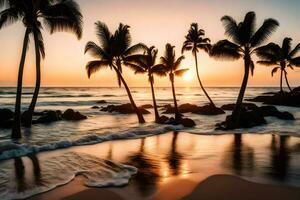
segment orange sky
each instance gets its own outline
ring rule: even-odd
[[[201,28],[205,29],[207,35],[214,42],[224,38],[224,30],[219,19],[224,15],[231,15],[240,22],[247,11],[256,11],[259,26],[265,18],[272,17],[280,21],[280,27],[269,41],[280,42],[286,36],[294,38],[293,45],[300,41],[299,22],[300,13],[296,10],[300,7],[300,2],[296,0],[280,1],[281,0],[249,1],[227,0],[225,5],[222,1],[212,0],[208,1],[200,0],[174,0],[170,1],[162,0],[145,1],[141,0],[78,0],[84,16],[84,37],[79,41],[69,33],[57,33],[50,35],[44,31],[44,38],[46,50],[46,58],[42,64],[42,86],[117,86],[114,73],[107,69],[99,72],[88,80],[85,70],[85,63],[92,58],[82,53],[86,42],[90,40],[97,41],[94,32],[94,22],[100,20],[106,23],[113,31],[117,26],[119,22],[130,24],[133,42],[143,42],[148,45],[155,45],[159,50],[159,56],[161,56],[165,43],[169,42],[176,46],[178,55],[179,55],[184,36],[192,22],[198,22]],[[24,32],[24,27],[20,23],[8,27],[4,27],[0,32],[0,86],[15,86]],[[239,86],[242,78],[243,70],[242,60],[233,62],[215,61],[204,53],[200,53],[199,58],[200,72],[203,82],[207,86]],[[279,73],[272,78],[270,74],[271,68],[257,65],[254,76],[249,79],[249,86],[277,86],[279,81]],[[25,67],[24,86],[34,86],[35,73],[34,64],[34,50],[31,42]],[[188,81],[183,78],[176,79],[176,86],[198,86],[194,69],[194,59],[186,52],[186,58],[182,65],[183,69],[189,66],[192,79]],[[135,87],[148,86],[147,77],[140,75],[134,75],[132,71],[125,70],[124,75],[130,86]],[[300,85],[300,68],[288,73],[291,85]],[[156,86],[169,86],[169,78],[157,78]]]

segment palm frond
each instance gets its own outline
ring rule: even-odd
[[[95,43],[91,41],[90,41],[86,44],[85,49],[85,53],[89,52],[91,55],[97,58],[106,58],[107,56],[107,55],[103,49]]]
[[[273,68],[271,72],[271,76],[273,77],[274,75],[278,70],[279,68],[280,70],[280,67],[277,67]]]
[[[175,76],[182,76],[190,69],[180,69],[175,71],[174,72]]]
[[[81,38],[82,34],[83,25],[82,16],[79,6],[75,1],[71,0],[56,0],[54,4],[45,8],[45,9],[41,11],[43,15],[44,23],[46,26],[50,31],[50,33],[52,33],[60,31],[69,31],[73,33],[75,33],[79,40]]]
[[[16,8],[8,8],[0,12],[0,29],[5,26],[7,26],[17,22],[21,17],[21,15],[20,11]]]
[[[112,36],[112,34],[106,24],[100,21],[98,21],[95,23],[96,29],[96,34],[99,41],[101,45],[104,49],[108,49],[109,48],[109,44]]]
[[[153,65],[155,66],[151,67],[150,72],[152,74],[154,74],[162,77],[167,75],[167,72],[164,66],[165,65],[160,64],[156,64],[158,65]]]
[[[222,40],[213,45],[210,51],[210,55],[215,58],[218,59],[225,59],[234,60],[238,59],[242,57],[241,50],[240,46],[231,42],[227,40]]]
[[[245,16],[243,23],[241,23],[241,27],[239,29],[240,34],[240,38],[242,38],[242,42],[245,43],[246,43],[250,40],[254,33],[255,29],[256,20],[256,16],[255,12],[248,12]]]
[[[42,34],[40,30],[40,29],[35,30],[37,31],[37,35],[38,39],[37,37],[38,42],[37,40],[38,44],[40,53],[43,59],[45,58],[45,48]]]
[[[141,51],[145,51],[147,50],[147,46],[146,45],[142,43],[137,43],[139,44],[136,44],[132,46],[127,49],[126,50],[124,53],[125,56],[130,55],[137,53]]]
[[[271,66],[278,65],[278,63],[273,61],[260,60],[262,61],[257,61],[258,64],[266,66]]]
[[[250,64],[249,68],[250,67],[251,76],[255,75],[254,74],[254,71],[255,67],[254,63],[251,59]]]
[[[143,74],[147,72],[144,68],[134,63],[130,62],[123,62],[123,64],[131,69],[136,73],[134,74]]]
[[[174,63],[173,68],[173,70],[177,70],[180,66],[182,62],[185,58],[184,56],[181,56],[178,58],[177,59]]]
[[[284,38],[282,45],[282,51],[285,57],[287,57],[289,54],[291,50],[291,48],[292,38],[286,38],[288,37]]]
[[[300,50],[300,43],[298,44],[297,44],[295,48],[290,52],[289,57],[292,58],[297,55],[297,54]]]
[[[260,45],[268,39],[271,35],[277,28],[279,26],[279,22],[274,19],[273,19],[269,18],[271,19],[266,19],[263,24],[254,34],[250,42],[251,43],[251,47],[256,47]]]
[[[109,62],[105,60],[93,60],[95,61],[91,61],[87,63],[86,68],[88,77],[89,79],[91,75],[96,72],[105,67],[108,67],[109,66]]]
[[[223,16],[221,19],[222,22],[225,29],[225,35],[226,35],[236,43],[240,44],[241,40],[239,33],[239,31],[237,23],[231,16]]]
[[[290,60],[290,64],[296,66],[296,67],[300,67],[300,56],[295,58],[294,58]]]
[[[285,57],[286,56],[282,55],[282,50],[280,46],[274,43],[269,43],[269,44],[256,48],[254,51],[258,57],[264,60],[273,61],[273,62],[283,60],[281,59],[285,59]]]

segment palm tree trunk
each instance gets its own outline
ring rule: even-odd
[[[41,58],[39,46],[39,42],[38,37],[36,30],[33,31],[34,37],[35,46],[36,62],[36,82],[35,89],[33,95],[33,97],[28,110],[24,119],[24,126],[27,127],[31,127],[32,123],[32,120],[36,104],[37,101],[40,88],[41,80],[41,65],[40,67]]]
[[[135,111],[139,121],[139,123],[145,123],[144,117],[143,116],[138,108],[135,103],[131,94],[130,90],[121,73],[115,65],[111,66],[113,67],[125,88],[131,104],[133,107]]]
[[[283,86],[282,88],[283,83],[283,79],[282,81],[283,77],[283,71],[281,68],[280,82],[280,92],[283,92]]]
[[[209,100],[211,105],[214,107],[215,107],[215,105],[211,98],[210,98],[203,85],[202,84],[199,73],[198,64],[197,54],[195,51],[194,53],[196,68],[197,75],[198,81],[200,85],[200,86],[208,99]]]
[[[246,56],[245,56],[244,60],[245,70],[243,80],[238,97],[236,104],[232,113],[232,119],[231,119],[233,124],[230,125],[234,127],[232,128],[235,128],[239,126],[240,115],[242,110],[242,105],[244,96],[247,86],[248,79],[249,75],[250,63],[251,62],[250,55]]]
[[[153,82],[153,75],[149,74],[149,78],[151,87],[152,97],[154,110],[155,116],[155,122],[158,123],[160,118],[159,115],[157,106],[156,101],[154,89]]]
[[[178,108],[176,96],[174,84],[174,75],[171,71],[170,75],[170,79],[172,88],[173,100],[174,100],[175,116],[175,121],[178,122],[179,122],[180,118],[181,118]]]
[[[29,40],[30,29],[27,28],[25,34],[23,42],[23,45],[22,54],[19,66],[18,79],[17,90],[15,107],[14,120],[12,131],[11,138],[16,139],[22,138],[21,137],[21,104],[22,86],[23,76],[24,64],[25,64],[27,48]]]
[[[290,86],[287,78],[287,74],[285,70],[284,72],[286,83],[290,91],[291,93],[292,91],[292,90]]]

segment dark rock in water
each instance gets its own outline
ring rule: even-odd
[[[290,113],[285,111],[286,112],[280,112],[276,113],[276,115],[275,116],[280,119],[285,120],[295,120],[294,116]]]
[[[62,118],[66,120],[73,120],[77,121],[78,120],[82,120],[87,119],[87,117],[83,115],[79,112],[78,111],[76,112],[72,109],[68,109],[62,114]]]
[[[196,112],[192,112],[194,113],[204,115],[215,115],[224,114],[225,112],[224,113],[223,109],[216,107],[210,104],[200,107],[199,106]]]
[[[300,93],[298,90],[298,88],[295,88],[293,92],[287,93],[289,92],[279,92],[273,95],[266,95],[258,96],[252,99],[247,99],[248,101],[259,102],[263,102],[264,104],[279,105],[295,107],[300,107]]]
[[[297,87],[292,90],[292,92],[297,93],[299,93],[300,91],[300,86]]]
[[[165,124],[169,119],[170,118],[164,115],[163,115],[161,116],[160,117],[158,123],[161,124]]]
[[[60,115],[62,115],[60,111],[46,111],[42,116],[37,119],[34,123],[49,123],[57,121],[62,120],[62,116]]]
[[[194,121],[192,119],[186,118],[182,118],[179,123],[183,125],[185,127],[194,127],[196,125]]]
[[[245,111],[249,110],[253,110],[258,108],[258,106],[257,106],[253,103],[244,103],[243,102],[242,107]],[[232,111],[234,109],[235,105],[236,104],[226,104],[222,106],[221,105],[221,109],[225,110],[229,110]]]
[[[9,120],[0,121],[0,128],[2,128],[7,129],[12,128],[13,124],[13,119],[7,119]]]
[[[90,108],[95,109],[99,109],[101,107],[97,106],[93,106]]]
[[[262,106],[258,108],[257,111],[261,113],[264,117],[271,116],[276,117],[280,119],[287,120],[295,120],[294,116],[290,113],[285,111],[284,112],[280,112],[275,106]]]
[[[220,108],[214,106],[210,104],[203,106],[198,106],[193,104],[185,103],[187,104],[183,104],[179,106],[178,105],[178,109],[180,113],[191,113],[207,115],[215,115],[224,114],[225,112]],[[175,108],[170,105],[171,106],[166,106],[165,108],[166,110],[162,113],[165,114],[170,114],[175,113]]]
[[[108,102],[104,100],[100,100],[95,103],[101,104],[104,104]]]
[[[232,115],[227,116],[225,121],[220,123],[216,124],[216,129],[219,130],[231,130],[239,128],[249,128],[266,124],[266,121],[261,113],[256,111],[245,111],[241,112],[239,124],[235,124],[235,123],[232,119]]]
[[[149,109],[154,107],[150,104],[146,104],[141,106],[138,108]]]
[[[4,108],[5,109],[0,109],[0,122],[5,121],[6,121],[13,118],[14,116],[14,112],[11,111],[11,110]]]
[[[170,124],[177,125],[178,123],[178,121],[177,123],[174,117],[170,117],[165,123],[166,124]]]
[[[131,104],[129,103],[125,104],[119,105],[109,105],[105,107],[103,107],[102,106],[101,111],[108,112],[117,112],[123,114],[131,114],[135,113],[135,111]],[[139,108],[140,112],[143,114],[149,114],[151,113],[147,110],[143,108]]]

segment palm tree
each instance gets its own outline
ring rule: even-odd
[[[210,103],[214,108],[215,106],[215,105],[211,98],[210,98],[203,85],[200,78],[198,65],[197,52],[198,54],[199,50],[203,50],[207,53],[209,53],[211,47],[210,40],[209,38],[204,38],[205,34],[204,30],[198,28],[198,24],[196,23],[192,23],[190,29],[185,37],[186,39],[183,44],[182,51],[183,54],[186,51],[192,51],[192,53],[195,59],[196,70],[197,74],[198,81],[202,90],[208,99]]]
[[[300,50],[300,43],[293,49],[292,50],[291,45],[292,39],[287,37],[283,39],[282,46],[278,46],[280,45],[274,43],[270,43],[257,49],[256,51],[257,55],[263,60],[258,61],[258,63],[267,66],[275,66],[272,71],[271,73],[272,77],[279,69],[281,73],[280,78],[280,92],[283,92],[283,87],[282,89],[283,81],[283,75],[284,75],[286,82],[287,85],[290,91],[292,91],[287,78],[287,68],[289,68],[293,69],[294,65],[296,67],[300,67],[300,56],[296,57],[297,54]]]
[[[86,67],[87,73],[89,78],[94,73],[106,67],[108,67],[116,72],[118,78],[125,88],[132,106],[136,113],[140,123],[144,123],[145,121],[140,111],[136,105],[131,94],[131,92],[124,78],[123,78],[120,66],[122,65],[123,61],[127,56],[131,56],[139,50],[144,48],[144,45],[140,44],[135,45],[130,47],[131,39],[130,40],[129,26],[120,24],[118,29],[113,35],[106,25],[99,21],[95,23],[96,27],[96,34],[100,43],[99,45],[91,41],[87,43],[85,49],[85,53],[88,52],[97,59],[87,63]]]
[[[79,10],[78,4],[72,0],[59,0],[55,1],[49,0],[38,0],[34,1],[30,0],[0,0],[0,6],[5,8],[0,14],[0,30],[4,25],[9,25],[18,21],[22,21],[26,29],[23,43],[23,47],[21,59],[19,67],[17,92],[15,108],[14,125],[12,131],[12,138],[21,138],[21,132],[20,128],[21,122],[21,102],[22,86],[23,72],[29,39],[30,34],[32,34],[34,39],[36,59],[36,85],[32,101],[29,107],[27,116],[29,116],[25,122],[25,125],[30,126],[31,124],[32,118],[40,87],[40,81],[41,77],[40,70],[40,63],[41,55],[44,59],[45,55],[43,37],[41,31],[43,28],[41,21],[42,20],[44,25],[51,34],[58,31],[69,31],[74,32],[79,39],[82,34],[82,16]]]
[[[155,122],[158,123],[160,122],[160,119],[155,97],[154,86],[154,75],[162,76],[166,76],[166,72],[163,65],[159,64],[156,64],[156,60],[158,51],[153,45],[149,49],[148,46],[144,54],[138,55],[128,56],[126,59],[125,65],[131,68],[135,71],[136,74],[142,74],[147,73],[149,82],[151,87],[152,97],[155,116]]]
[[[225,39],[218,42],[212,47],[210,54],[216,58],[236,60],[243,58],[244,62],[244,75],[242,83],[235,107],[232,114],[228,119],[227,128],[234,128],[238,127],[239,123],[240,114],[242,109],[242,104],[247,84],[250,71],[251,71],[252,76],[254,71],[254,63],[251,57],[256,51],[257,47],[264,43],[276,29],[280,24],[275,20],[270,18],[265,20],[262,25],[259,29],[255,31],[256,18],[256,14],[253,12],[248,12],[245,17],[243,21],[238,24],[232,17],[228,16],[222,17],[221,21],[223,22],[225,29],[225,34],[232,40],[230,41]]]
[[[184,56],[180,56],[180,57],[176,59],[176,56],[174,48],[176,47],[168,43],[165,47],[165,53],[163,57],[161,57],[161,62],[167,72],[168,72],[171,83],[173,96],[175,111],[175,120],[177,123],[180,119],[181,118],[181,114],[179,112],[177,104],[176,96],[174,84],[174,76],[181,76],[189,69],[179,69],[181,63],[184,58]]]

